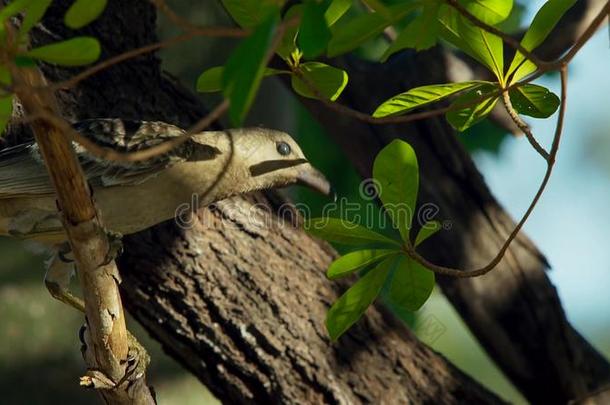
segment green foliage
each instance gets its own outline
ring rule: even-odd
[[[388,292],[386,298],[392,306],[396,308],[400,311],[408,311],[412,312],[416,311],[423,306],[432,293],[435,282],[435,278],[434,273],[418,263],[405,256],[399,256],[395,267],[392,272],[388,281],[389,285]]]
[[[80,66],[89,64],[95,61],[99,58],[101,51],[99,42],[94,37],[77,37],[71,39],[38,47],[26,52],[24,55],[34,59],[43,61],[48,63],[66,66]]]
[[[297,51],[296,42],[297,35],[299,31],[299,26],[295,25],[287,27],[277,48],[276,53],[283,59],[287,61],[291,59],[291,55]],[[301,18],[303,11],[303,4],[296,4],[289,9],[284,16],[283,20],[284,22],[289,21],[295,18]]]
[[[503,44],[501,38],[482,29],[474,25],[454,9],[445,6],[441,18],[441,22],[443,26],[443,38],[475,59],[491,70],[502,84],[504,74],[503,69]]]
[[[350,8],[352,5],[352,0],[332,0],[324,15],[326,22],[329,27],[336,23]]]
[[[327,329],[332,340],[336,340],[356,322],[362,315],[367,308],[372,304],[379,294],[387,278],[390,271],[395,265],[397,258],[396,256],[390,256],[376,266],[353,285],[332,305],[327,314],[326,323]]]
[[[313,58],[318,56],[324,52],[331,37],[331,33],[325,18],[326,4],[313,1],[305,3],[301,19],[301,22],[297,41],[300,49],[305,57],[309,58]]]
[[[361,248],[337,259],[328,267],[327,276],[331,279],[340,278],[368,268],[373,267],[339,298],[333,305],[327,315],[326,325],[332,339],[336,340],[352,325],[357,321],[378,296],[385,284],[387,292],[386,297],[393,306],[402,311],[414,311],[420,308],[429,297],[434,286],[434,273],[415,262],[408,255],[403,247],[411,245],[409,234],[418,191],[419,177],[417,160],[413,149],[404,141],[394,140],[379,153],[374,162],[373,171],[374,179],[379,186],[379,196],[383,204],[383,209],[391,219],[392,226],[400,230],[401,239],[393,240],[364,227],[342,219],[332,218],[318,218],[308,221],[305,229],[312,234],[330,241],[359,246]],[[440,230],[441,226],[437,221],[431,221],[421,227],[415,239],[415,247]],[[373,249],[365,247],[373,243],[381,246]]]
[[[542,86],[527,83],[514,88],[509,91],[511,102],[516,111],[522,114],[537,118],[548,118],[556,111],[560,103],[559,97],[546,88]]]
[[[15,0],[4,6],[0,11],[0,25],[3,26],[7,19],[21,12],[26,9],[28,5],[33,1],[31,0]]]
[[[543,42],[564,14],[569,9],[575,4],[576,0],[548,0],[537,13],[521,41],[521,45],[528,51],[532,51]],[[534,72],[537,68],[531,61],[527,60],[521,52],[518,51],[512,61],[507,73],[508,78],[512,76],[511,83],[515,82]]]
[[[81,28],[90,23],[99,17],[105,8],[108,0],[76,0],[71,6],[66,13],[64,19],[65,24],[69,27],[75,29]]]
[[[221,0],[224,7],[234,20],[243,28],[254,28],[260,25],[267,19],[269,15],[276,12],[284,4],[284,0]]]
[[[327,271],[327,277],[332,280],[347,276],[372,264],[377,263],[390,255],[399,253],[399,249],[369,249],[365,250],[359,250],[347,254],[334,261],[329,267]]]
[[[19,30],[19,35],[22,40],[24,40],[29,32],[42,18],[52,1],[53,0],[31,0],[27,6],[23,10],[25,14],[24,18]]]
[[[479,85],[486,82],[480,81],[470,81],[466,82],[423,86],[411,89],[407,92],[401,93],[389,99],[378,106],[373,115],[375,117],[382,117],[403,114],[412,110],[444,99],[455,94]]]
[[[375,12],[362,14],[346,22],[335,25],[332,30],[332,38],[328,45],[328,56],[333,57],[347,52],[356,48],[367,40],[372,38],[379,34],[388,26],[400,20],[413,11],[421,4],[417,1],[392,6],[387,8],[387,13]]]
[[[419,185],[419,172],[417,159],[411,146],[406,142],[396,139],[384,148],[375,159],[373,167],[373,176],[379,185],[379,197],[392,222],[393,226],[398,229],[404,242],[408,241]]]
[[[424,50],[436,45],[438,36],[440,31],[440,24],[438,20],[438,13],[441,5],[441,1],[432,1],[424,5],[420,16],[411,21],[401,32],[396,39],[380,59],[385,62],[389,56],[403,49],[410,48],[417,50]]]
[[[488,24],[495,25],[507,19],[510,14],[513,7],[513,0],[459,0],[459,2],[463,7],[480,20]]]
[[[498,95],[492,96],[493,93],[499,90],[496,84],[490,83],[485,83],[459,96],[451,105],[453,109],[445,114],[448,121],[457,131],[463,131],[485,118],[492,110],[498,100]],[[482,101],[477,101],[482,98],[486,98]]]
[[[336,100],[348,83],[348,76],[346,72],[340,69],[318,62],[307,62],[299,65],[299,70],[300,74],[293,74],[291,80],[292,86],[296,93],[309,98],[319,98],[311,87],[314,87],[322,98],[331,100],[332,101]]]
[[[307,221],[305,228],[308,233],[331,242],[334,242],[346,245],[350,245],[379,244],[386,247],[392,247],[401,246],[400,242],[395,241],[383,235],[347,220],[335,218],[323,218],[314,218]]]
[[[441,229],[441,224],[437,221],[430,221],[424,224],[418,233],[414,245],[415,247],[419,246],[423,242],[436,233]]]
[[[224,66],[216,66],[204,71],[198,78],[196,82],[196,88],[198,92],[206,93],[207,92],[216,92],[222,90],[222,78],[224,74]],[[289,71],[268,68],[264,68],[263,77],[272,76],[282,74],[290,74]]]
[[[268,51],[272,41],[278,21],[277,13],[271,13],[255,30],[252,35],[243,41],[233,53],[226,65],[222,79],[223,91],[224,96],[230,100],[229,117],[233,125],[238,126],[242,123],[253,101],[265,71]]]
[[[27,36],[31,30],[42,18],[53,0],[15,0],[0,9],[0,44],[5,62],[9,62],[21,68],[30,68],[36,66],[35,60],[63,66],[80,66],[92,63],[99,58],[101,51],[99,42],[93,37],[78,37],[42,46],[27,51],[23,49],[29,44]],[[12,82],[7,65],[0,65],[0,83],[3,87],[0,91],[0,134],[3,132],[12,114],[13,96],[10,91],[6,89]],[[75,18],[83,18],[100,0],[92,1],[77,0],[69,10],[66,19]],[[7,32],[8,19],[19,14],[22,15],[21,23],[15,35],[8,37]],[[97,15],[89,15],[88,20],[94,19]],[[105,4],[105,0],[100,1]]]

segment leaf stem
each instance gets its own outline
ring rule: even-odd
[[[502,93],[502,97],[503,103],[509,115],[513,121],[524,134],[531,145],[544,159],[548,161],[549,155],[547,151],[538,143],[533,134],[528,124],[524,122],[515,110],[510,99],[509,91],[505,89]]]

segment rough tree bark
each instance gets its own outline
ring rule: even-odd
[[[413,335],[382,310],[375,309],[337,345],[330,344],[323,329],[323,312],[344,286],[325,281],[323,272],[333,253],[298,231],[273,221],[268,228],[252,223],[251,201],[235,199],[199,213],[192,229],[182,230],[169,223],[128,238],[121,266],[126,304],[137,319],[179,360],[225,401],[252,402],[256,400],[304,402],[318,400],[332,403],[381,401],[467,403],[499,401],[416,340]],[[442,287],[501,366],[530,400],[564,403],[583,389],[599,385],[610,374],[607,363],[567,324],[555,292],[544,273],[545,261],[528,239],[520,238],[502,268],[478,280],[442,280]],[[453,231],[443,233],[435,250],[426,254],[440,263],[469,267],[489,258],[513,223],[493,199],[469,158],[439,120],[432,120],[413,127],[423,135],[410,137],[423,163],[422,200],[438,203],[444,217],[453,220]],[[158,119],[187,126],[203,113],[193,96],[162,76],[157,58],[146,56],[106,71],[81,84],[77,89],[60,94],[64,113],[71,118],[112,117]],[[111,1],[102,19],[84,31],[101,39],[105,57],[154,41],[154,10],[148,3]],[[341,144],[348,139],[340,134],[350,134],[351,147],[346,149],[365,176],[375,153],[392,136],[404,136],[406,129],[372,127],[331,116],[342,127],[331,126],[324,110],[316,112]],[[346,102],[368,111],[370,97],[382,97],[405,86],[404,77],[387,78],[376,95],[370,95],[375,86],[355,88],[363,71],[355,65]],[[437,55],[430,54],[410,60],[410,80],[431,82],[445,73]],[[43,42],[72,35],[63,26],[60,11],[54,8],[45,22],[46,31],[36,31],[36,41]],[[67,72],[47,67],[44,72],[51,81],[67,78]],[[565,376],[572,376],[578,383],[568,384]],[[263,197],[256,197],[268,207],[273,207]]]

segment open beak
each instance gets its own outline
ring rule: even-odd
[[[308,187],[318,192],[327,196],[332,196],[333,199],[336,200],[336,195],[331,185],[324,175],[320,171],[316,169],[310,164],[306,163],[301,169],[297,176],[297,184],[303,185]]]

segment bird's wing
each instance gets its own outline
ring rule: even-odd
[[[139,184],[153,177],[164,169],[176,163],[186,161],[195,151],[198,159],[205,158],[206,152],[211,160],[214,156],[214,149],[189,140],[168,153],[138,162],[120,162],[104,160],[93,155],[81,146],[75,144],[75,150],[88,180],[93,186],[102,187]],[[92,119],[77,123],[73,126],[84,136],[102,146],[109,147],[121,152],[131,152],[148,148],[184,134],[184,130],[172,125],[160,122],[122,120],[118,119]],[[53,189],[36,144],[28,143],[5,149],[0,151],[0,198],[11,198],[22,195],[43,194],[53,194]]]
[[[36,194],[51,194],[53,190],[43,164],[34,157],[33,150],[36,146],[32,143],[18,145],[10,148],[0,150],[0,198],[16,197],[21,195]]]

